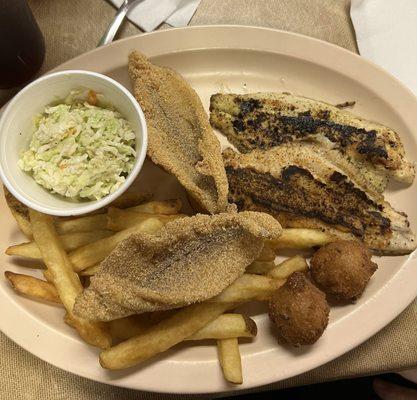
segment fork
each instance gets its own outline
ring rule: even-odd
[[[110,23],[101,39],[98,44],[98,47],[108,44],[112,42],[121,25],[124,20],[127,13],[132,6],[143,1],[144,0],[124,0],[124,1],[117,11],[117,12],[112,22]]]

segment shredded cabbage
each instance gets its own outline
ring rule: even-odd
[[[52,192],[69,198],[97,200],[113,192],[123,183],[133,167],[135,160],[135,135],[127,120],[116,111],[79,101],[71,104],[64,103],[46,107],[45,111],[35,119],[36,130],[33,135],[28,149],[22,153],[18,162],[20,168],[31,174],[36,182]]]

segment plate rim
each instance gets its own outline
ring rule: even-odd
[[[243,390],[272,383],[278,381],[270,376],[258,376],[256,382],[252,379],[240,388],[232,387],[226,385],[213,387],[209,384],[203,385],[199,384],[186,388],[179,389],[178,383],[164,388],[154,382],[146,384],[142,382],[137,386],[133,386],[122,380],[103,380],[94,376],[83,370],[74,370],[73,365],[51,360],[44,352],[38,350],[41,346],[29,348],[30,344],[26,341],[28,332],[20,332],[17,336],[4,321],[15,318],[25,313],[29,317],[26,322],[36,331],[43,325],[44,334],[43,343],[49,343],[49,338],[56,338],[55,329],[44,324],[40,324],[39,320],[14,301],[12,297],[7,295],[4,286],[0,285],[0,308],[6,318],[0,319],[0,329],[13,341],[39,358],[57,367],[80,376],[99,382],[127,388],[164,393],[216,393]],[[372,322],[372,327],[367,326],[366,334],[359,335],[347,345],[341,345],[337,352],[324,352],[316,361],[307,363],[307,368],[299,366],[283,376],[278,380],[284,380],[322,365],[336,358],[357,346],[368,339],[384,327],[403,311],[413,300],[417,294],[417,282],[413,284],[411,277],[417,277],[415,270],[417,263],[416,251],[408,256],[401,269],[401,274],[397,273],[369,300],[376,303],[386,296],[386,292],[395,292],[395,288],[407,292],[407,296],[402,297],[402,301],[391,304],[385,307],[385,317],[377,316]],[[145,37],[154,37],[174,34],[178,32],[201,30],[248,30],[281,35],[291,38],[295,38],[322,46],[331,52],[342,54],[346,57],[366,65],[381,74],[406,96],[406,101],[412,101],[417,110],[417,99],[409,88],[382,68],[370,61],[348,50],[336,45],[322,40],[297,33],[268,28],[240,25],[205,25],[180,28],[176,28],[136,35],[119,40],[100,48],[93,49],[61,64],[46,73],[69,68],[66,67],[74,63],[82,62],[83,58],[118,47]],[[354,320],[360,319],[364,309],[369,308],[364,304],[361,308],[353,312],[349,317]],[[265,363],[275,351],[275,349],[257,355],[261,363]],[[332,329],[338,331],[345,317],[334,323]],[[262,51],[266,50],[243,46],[242,49],[246,49]],[[253,357],[249,356],[243,363],[248,364]],[[202,365],[215,364],[210,362],[203,362]],[[132,375],[141,374],[136,370]],[[169,364],[169,359],[162,362]],[[213,49],[212,46],[204,49]],[[228,48],[220,46],[216,48]],[[13,307],[7,307],[10,303]],[[369,325],[369,321],[363,324]],[[74,343],[78,341],[71,339]],[[19,313],[15,313],[17,308]],[[192,368],[196,368],[195,364]]]

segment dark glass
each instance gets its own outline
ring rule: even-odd
[[[45,53],[44,39],[40,30],[26,1],[27,0],[0,0],[0,89],[7,89],[17,87],[31,79],[41,67]]]

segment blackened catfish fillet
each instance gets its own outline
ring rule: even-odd
[[[264,240],[278,238],[282,230],[280,224],[272,217],[264,213],[250,212],[234,213],[212,215],[199,215],[179,219],[168,224],[154,235],[146,234],[134,234],[123,242],[102,262],[100,270],[91,280],[91,284],[76,300],[74,310],[76,314],[88,319],[105,321],[143,312],[171,309],[202,301],[217,295],[244,273],[246,267],[257,258],[263,248]]]
[[[376,253],[390,255],[408,254],[416,248],[416,240],[410,229],[406,214],[396,211],[380,197],[373,196],[346,176],[343,172],[329,162],[321,152],[314,152],[314,147],[301,143],[290,143],[265,151],[255,150],[247,154],[238,154],[229,149],[224,152],[224,160],[229,183],[229,201],[235,203],[239,210],[253,210],[266,212],[276,217],[283,227],[316,228],[326,230],[344,239],[357,238],[364,241],[366,245]]]
[[[153,162],[175,176],[201,208],[210,213],[217,213],[225,211],[227,207],[227,180],[222,162],[219,142],[212,130],[198,95],[180,75],[171,69],[154,65],[148,61],[144,55],[136,51],[130,54],[128,64],[129,74],[133,84],[134,94],[145,114],[148,130],[148,155]]]
[[[411,183],[415,175],[414,164],[406,160],[403,146],[397,133],[388,127],[361,118],[345,110],[340,109],[327,103],[287,93],[256,93],[243,95],[231,94],[216,94],[211,96],[210,109],[210,121],[213,127],[219,129],[240,152],[245,153],[255,149],[267,149],[294,141],[314,141],[329,149],[336,149],[351,163],[355,164],[369,182],[373,184],[376,190],[382,193],[386,186],[389,177],[402,182]]]

